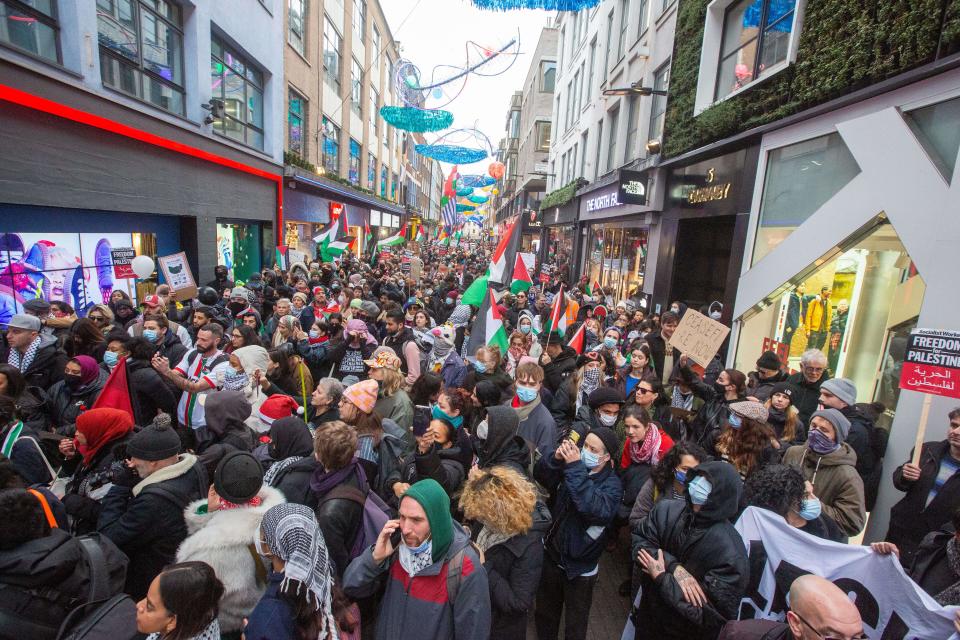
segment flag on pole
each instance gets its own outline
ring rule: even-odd
[[[442,208],[442,214],[444,225],[448,231],[451,231],[456,221],[456,203],[454,198],[450,197],[449,196]]]
[[[510,289],[513,294],[527,291],[532,285],[532,280],[521,254],[518,252],[516,255],[512,281]]]
[[[505,232],[499,243],[492,257],[490,265],[490,283],[507,284],[510,275],[508,271],[509,265],[513,264],[514,256],[516,255],[520,237],[520,226],[518,217],[509,227]]]
[[[509,346],[508,338],[505,330],[502,316],[497,307],[497,302],[493,291],[488,288],[485,298],[473,323],[470,330],[470,339],[468,345],[468,354],[474,355],[477,349],[483,346],[497,346],[502,354],[506,353]]]
[[[553,331],[559,331],[562,336],[564,334],[567,326],[567,303],[562,284],[560,290],[556,295],[554,299],[549,318],[544,330],[548,332]]]
[[[348,250],[354,239],[348,236],[340,238],[340,216],[335,216],[328,229],[312,239],[320,246],[320,251],[322,262],[332,262]]]
[[[461,298],[461,304],[469,304],[479,308],[482,305],[486,297],[488,289],[488,277],[482,276],[473,281],[470,285],[464,292]]]
[[[602,288],[600,284],[596,279],[591,287],[589,284],[586,288],[586,294],[592,296]]]
[[[276,248],[275,262],[278,268],[285,271],[289,268],[288,255],[288,247],[279,244]]]
[[[377,244],[377,248],[388,246],[401,246],[405,243],[406,227],[405,223],[403,227],[398,233],[378,241]]]
[[[583,354],[585,346],[585,324],[581,322],[580,326],[574,334],[568,344],[578,355]]]

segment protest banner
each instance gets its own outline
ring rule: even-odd
[[[909,336],[899,383],[900,388],[925,394],[915,440],[913,464],[918,464],[922,445],[924,441],[931,403],[933,395],[955,398],[960,398],[960,332],[928,329],[914,329]]]
[[[794,578],[811,573],[829,579],[852,597],[861,615],[867,637],[888,640],[931,638],[956,639],[953,622],[955,607],[942,607],[906,575],[896,556],[876,554],[870,547],[832,542],[803,532],[790,525],[781,517],[765,509],[748,507],[735,525],[745,545],[752,570],[746,594],[741,602],[739,619],[756,618],[783,621],[788,608],[787,595]]]
[[[132,279],[137,277],[132,268],[132,261],[136,256],[136,252],[134,248],[130,247],[119,247],[115,248],[111,248],[111,260],[114,272],[115,279]]]
[[[677,349],[689,358],[703,367],[707,367],[719,349],[730,330],[728,327],[692,309],[687,309],[670,340],[670,345]]]
[[[172,296],[175,300],[182,301],[189,300],[197,295],[198,289],[185,253],[181,252],[174,254],[157,258],[166,283],[170,286]]]

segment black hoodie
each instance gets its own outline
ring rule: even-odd
[[[735,619],[749,580],[749,565],[742,541],[730,520],[737,515],[743,484],[736,469],[725,461],[704,462],[687,473],[687,486],[697,476],[704,476],[712,483],[712,489],[705,503],[698,512],[694,511],[687,491],[685,501],[663,500],[658,502],[648,516],[633,533],[633,557],[641,547],[656,558],[658,549],[662,549],[667,571],[653,580],[644,572],[642,578],[642,597],[635,621],[637,640],[652,638],[677,639],[716,638],[725,621]],[[686,602],[673,572],[679,563],[698,581],[709,602],[705,607],[700,608]]]
[[[501,465],[508,466],[529,477],[529,467],[532,460],[530,448],[526,441],[517,434],[520,419],[514,409],[504,406],[492,406],[487,408],[487,437],[483,439],[473,436],[475,452],[478,458],[478,467],[483,469]]]

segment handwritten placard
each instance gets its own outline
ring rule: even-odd
[[[161,270],[174,298],[179,301],[189,300],[197,295],[198,291],[197,285],[184,252],[180,252],[167,256],[163,256],[158,259]]]
[[[714,357],[730,330],[728,327],[692,309],[688,309],[669,341],[672,346],[705,368]]]
[[[960,398],[960,332],[925,329],[916,329],[910,334],[900,377],[900,388],[928,394]]]

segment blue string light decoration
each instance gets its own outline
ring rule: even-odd
[[[381,117],[389,124],[399,129],[414,132],[431,132],[438,131],[448,128],[453,122],[453,115],[450,111],[421,109],[413,107],[388,106],[381,107],[380,112]]]
[[[458,180],[458,186],[476,188],[481,188],[491,186],[497,183],[496,179],[486,175],[474,174],[460,176]]]
[[[474,189],[473,187],[468,187],[464,188],[457,188],[456,195],[460,197],[467,197],[473,195]]]
[[[520,9],[540,9],[550,11],[576,11],[597,6],[601,0],[472,0],[472,4],[481,9],[505,11]]]
[[[456,212],[476,212],[477,208],[473,206],[461,204],[456,204]]]
[[[478,194],[476,195],[469,195],[468,200],[473,203],[482,204],[488,201],[489,196]]]
[[[486,150],[454,145],[438,144],[416,144],[415,151],[420,155],[440,161],[452,164],[468,164],[482,160],[488,157],[488,153]]]

